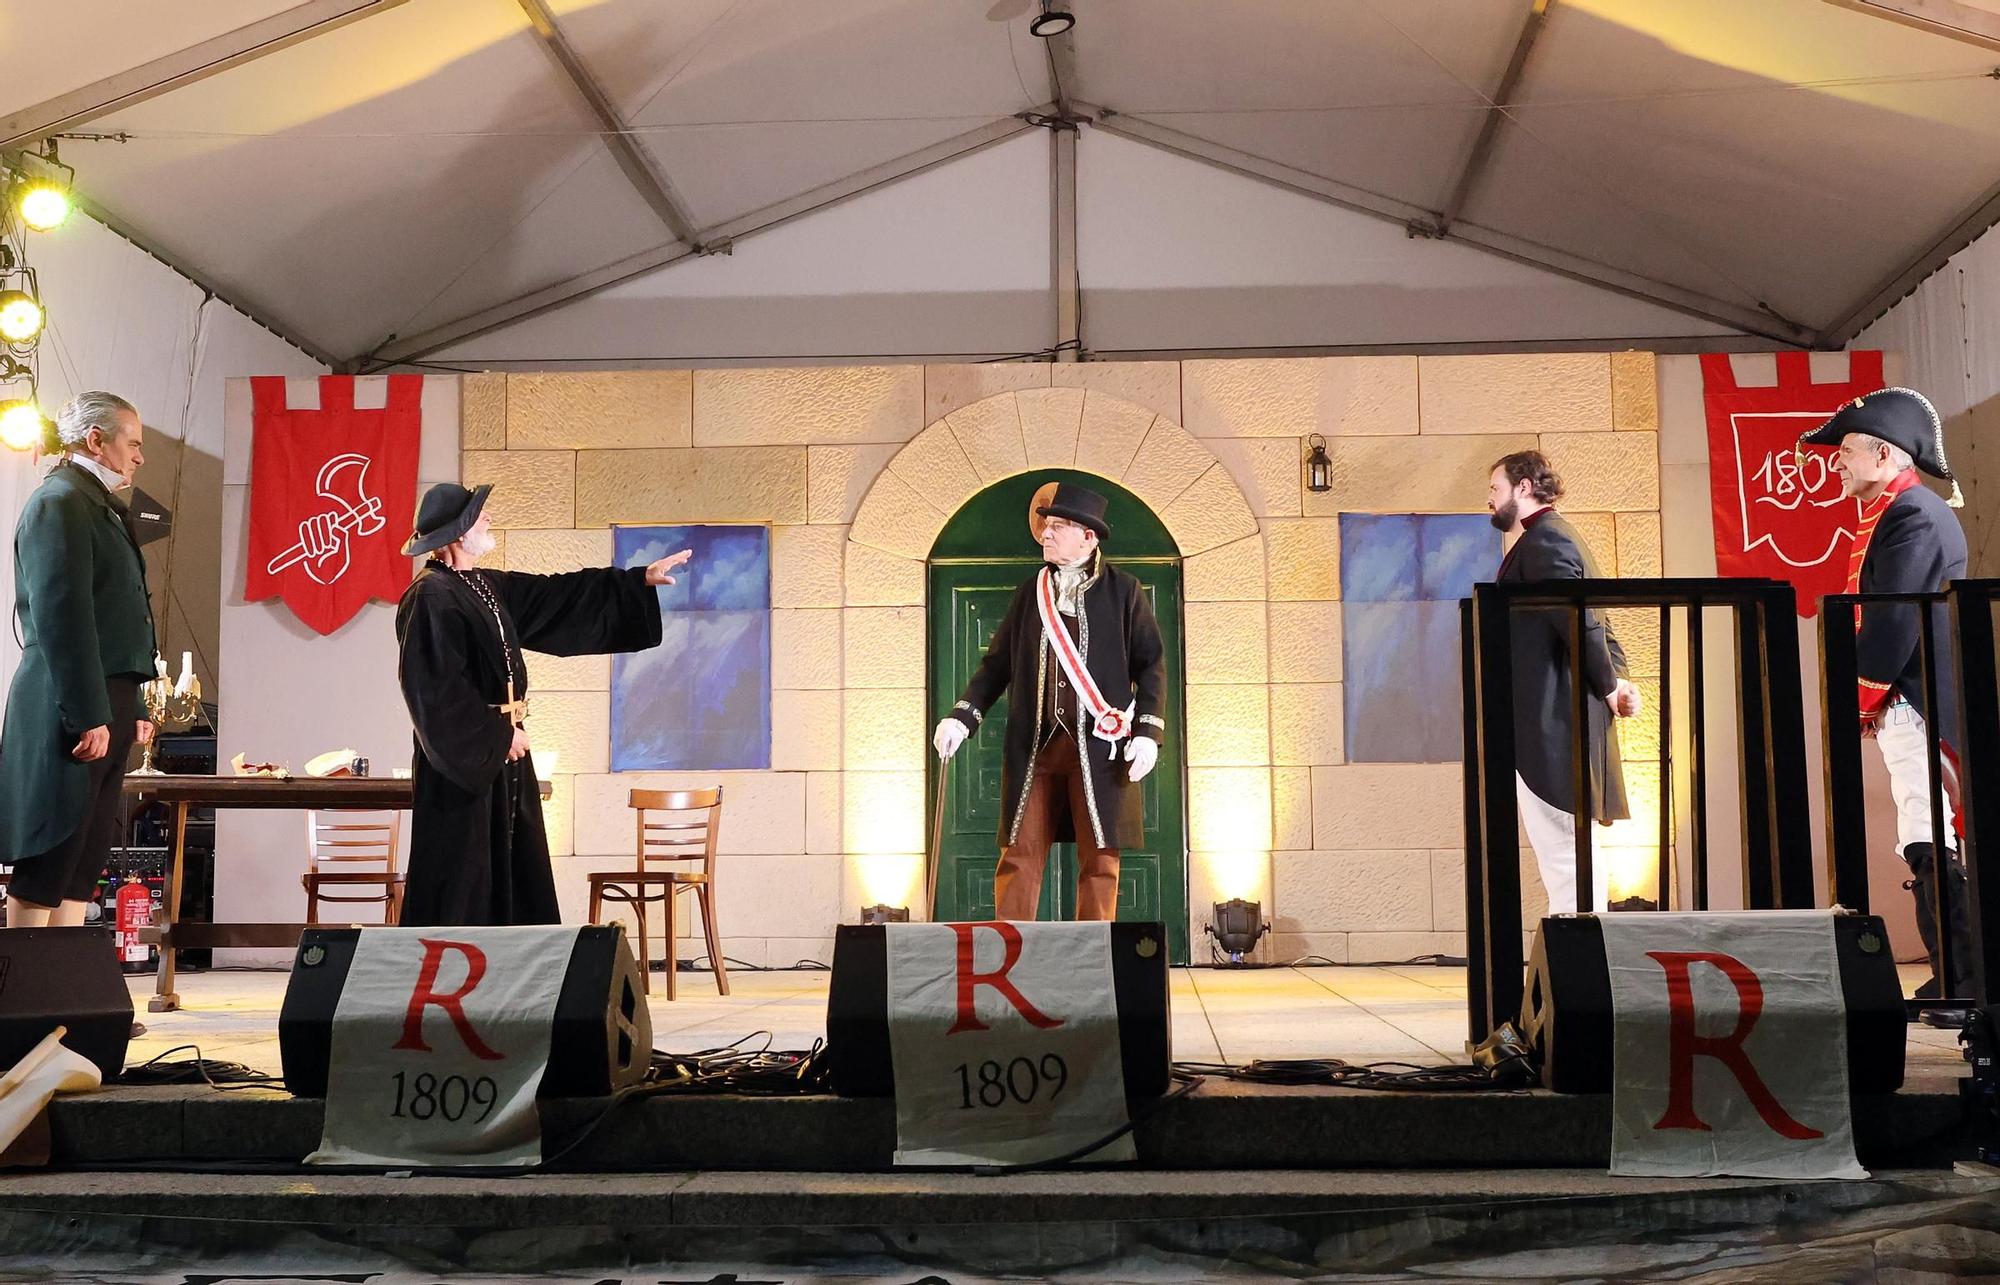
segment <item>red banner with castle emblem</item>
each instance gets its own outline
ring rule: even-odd
[[[1780,579],[1794,585],[1801,616],[1817,616],[1820,597],[1845,590],[1850,553],[1860,517],[1859,502],[1844,496],[1828,450],[1809,450],[1801,457],[1795,448],[1799,436],[1819,426],[1845,403],[1884,386],[1880,351],[1850,352],[1847,381],[1815,384],[1808,352],[1778,353],[1776,386],[1739,386],[1728,354],[1704,354],[1701,358],[1708,432],[1714,533],[1718,575]]]
[[[412,577],[411,561],[399,552],[414,511],[420,441],[422,375],[389,375],[384,407],[357,410],[353,376],[321,376],[318,408],[289,408],[284,377],[253,377],[253,438],[246,601],[280,598],[308,627],[325,636],[348,622],[370,598],[396,602]]]

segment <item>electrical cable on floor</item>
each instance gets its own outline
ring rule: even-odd
[[[559,1146],[547,1151],[541,1167],[552,1168],[591,1137],[627,1102],[646,1097],[729,1093],[747,1096],[816,1096],[825,1094],[823,1061],[824,1040],[817,1040],[806,1050],[776,1051],[770,1049],[771,1032],[755,1031],[725,1045],[688,1054],[676,1054],[654,1049],[646,1079],[615,1092],[596,1115]],[[762,1035],[764,1046],[748,1050],[742,1045]]]
[[[1504,1023],[1472,1051],[1470,1063],[1433,1066],[1394,1061],[1351,1063],[1339,1058],[1297,1059],[1258,1059],[1242,1065],[1186,1062],[1173,1062],[1174,1072],[1265,1085],[1333,1087],[1400,1092],[1453,1092],[1523,1089],[1539,1079],[1533,1049],[1511,1023]]]
[[[1230,970],[1246,970],[1303,967],[1382,968],[1410,966],[1428,966],[1462,968],[1468,965],[1467,957],[1436,953],[1427,953],[1400,960],[1372,961],[1337,961],[1321,955],[1308,955],[1285,961],[1260,962],[1227,960],[1218,945],[1210,939],[1211,965]]]
[[[801,958],[790,965],[755,965],[724,955],[725,965],[732,969],[748,972],[811,971],[831,972],[831,966],[821,961]],[[680,971],[699,972],[713,972],[706,954],[682,962],[686,966]],[[655,961],[655,971],[666,971],[664,967],[657,967],[665,961]]]
[[[824,1092],[820,1082],[820,1058],[826,1045],[818,1039],[806,1050],[774,1051],[768,1046],[772,1037],[768,1031],[758,1031],[722,1046],[683,1055],[655,1050],[647,1078],[639,1087],[648,1094],[726,1093],[759,1096],[782,1096]],[[743,1044],[762,1035],[764,1046],[747,1050]]]
[[[182,1044],[168,1049],[145,1062],[127,1067],[107,1083],[152,1086],[205,1083],[212,1088],[225,1091],[253,1088],[284,1089],[284,1078],[237,1062],[204,1057],[198,1045]],[[191,1049],[194,1057],[168,1060],[172,1055]]]

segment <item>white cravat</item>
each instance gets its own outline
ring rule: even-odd
[[[119,473],[105,466],[89,456],[73,452],[68,456],[72,462],[93,474],[108,490],[114,493],[129,486],[129,481]]]
[[[1091,555],[1085,554],[1073,563],[1055,565],[1055,576],[1058,612],[1074,617],[1078,611],[1081,595],[1087,581]]]

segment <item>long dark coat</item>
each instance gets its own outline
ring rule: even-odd
[[[1518,608],[1513,612],[1511,633],[1517,769],[1531,790],[1551,807],[1576,812],[1572,747],[1573,712],[1568,611],[1557,609]],[[1588,753],[1594,820],[1611,821],[1629,816],[1619,748],[1609,707],[1603,699],[1628,672],[1624,651],[1610,629],[1595,612],[1586,612],[1582,643],[1589,726]],[[1600,577],[1601,573],[1575,530],[1558,512],[1545,509],[1531,519],[1504,561],[1496,578],[1501,583]]]
[[[1967,576],[1968,546],[1957,516],[1936,493],[1919,484],[1898,494],[1882,512],[1864,558],[1858,589],[1862,593],[1940,592],[1949,581]],[[1923,691],[1919,633],[1920,615],[1915,603],[1863,605],[1856,643],[1858,675],[1865,684],[1886,684],[1928,719],[1931,711]],[[1959,719],[1952,660],[1953,651],[1948,607],[1941,603],[1931,607],[1934,645],[1933,670],[1939,694],[1939,735],[1948,743],[1957,744]]]
[[[505,701],[510,671],[517,699],[529,690],[522,648],[559,656],[642,650],[661,642],[662,625],[656,590],[645,584],[643,570],[597,569],[550,576],[490,571],[455,573],[433,562],[416,575],[398,604],[399,678],[414,727],[412,828],[402,922],[406,927],[559,923],[560,918],[532,755],[509,764],[512,727],[494,708]],[[492,610],[466,581],[466,575],[484,578],[507,618],[505,649]]]
[[[83,731],[110,724],[112,713],[105,679],[118,675],[153,677],[156,642],[145,582],[145,563],[121,508],[94,474],[67,462],[54,468],[24,505],[15,532],[16,612],[24,651],[8,695],[0,741],[0,863],[40,855],[63,843],[83,821],[89,768],[69,755]]]
[[[1006,731],[999,841],[1004,847],[1017,831],[1032,777],[1033,754],[1045,735],[1041,717],[1046,703],[1047,645],[1036,601],[1037,570],[1016,592],[981,661],[951,715],[975,733],[986,712],[1019,677],[1025,686],[1016,692]],[[1135,578],[1107,564],[1082,597],[1078,643],[1085,667],[1106,699],[1121,709],[1129,702],[1136,702],[1134,733],[1160,742],[1164,734],[1165,665],[1159,626],[1143,588]],[[1143,847],[1143,790],[1129,780],[1129,765],[1085,727],[1077,739],[1086,770],[1087,796],[1093,807],[1092,832],[1100,847],[1124,850]],[[1074,818],[1057,821],[1056,842],[1074,840]],[[1028,680],[1035,683],[1030,717]]]

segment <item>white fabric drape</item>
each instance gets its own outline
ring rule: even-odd
[[[1859,336],[1852,346],[1902,353],[1901,383],[1929,396],[1945,421],[1947,456],[1968,497],[1962,515],[1971,548],[1971,575],[2000,575],[2000,234],[1990,232],[1961,252]]]

